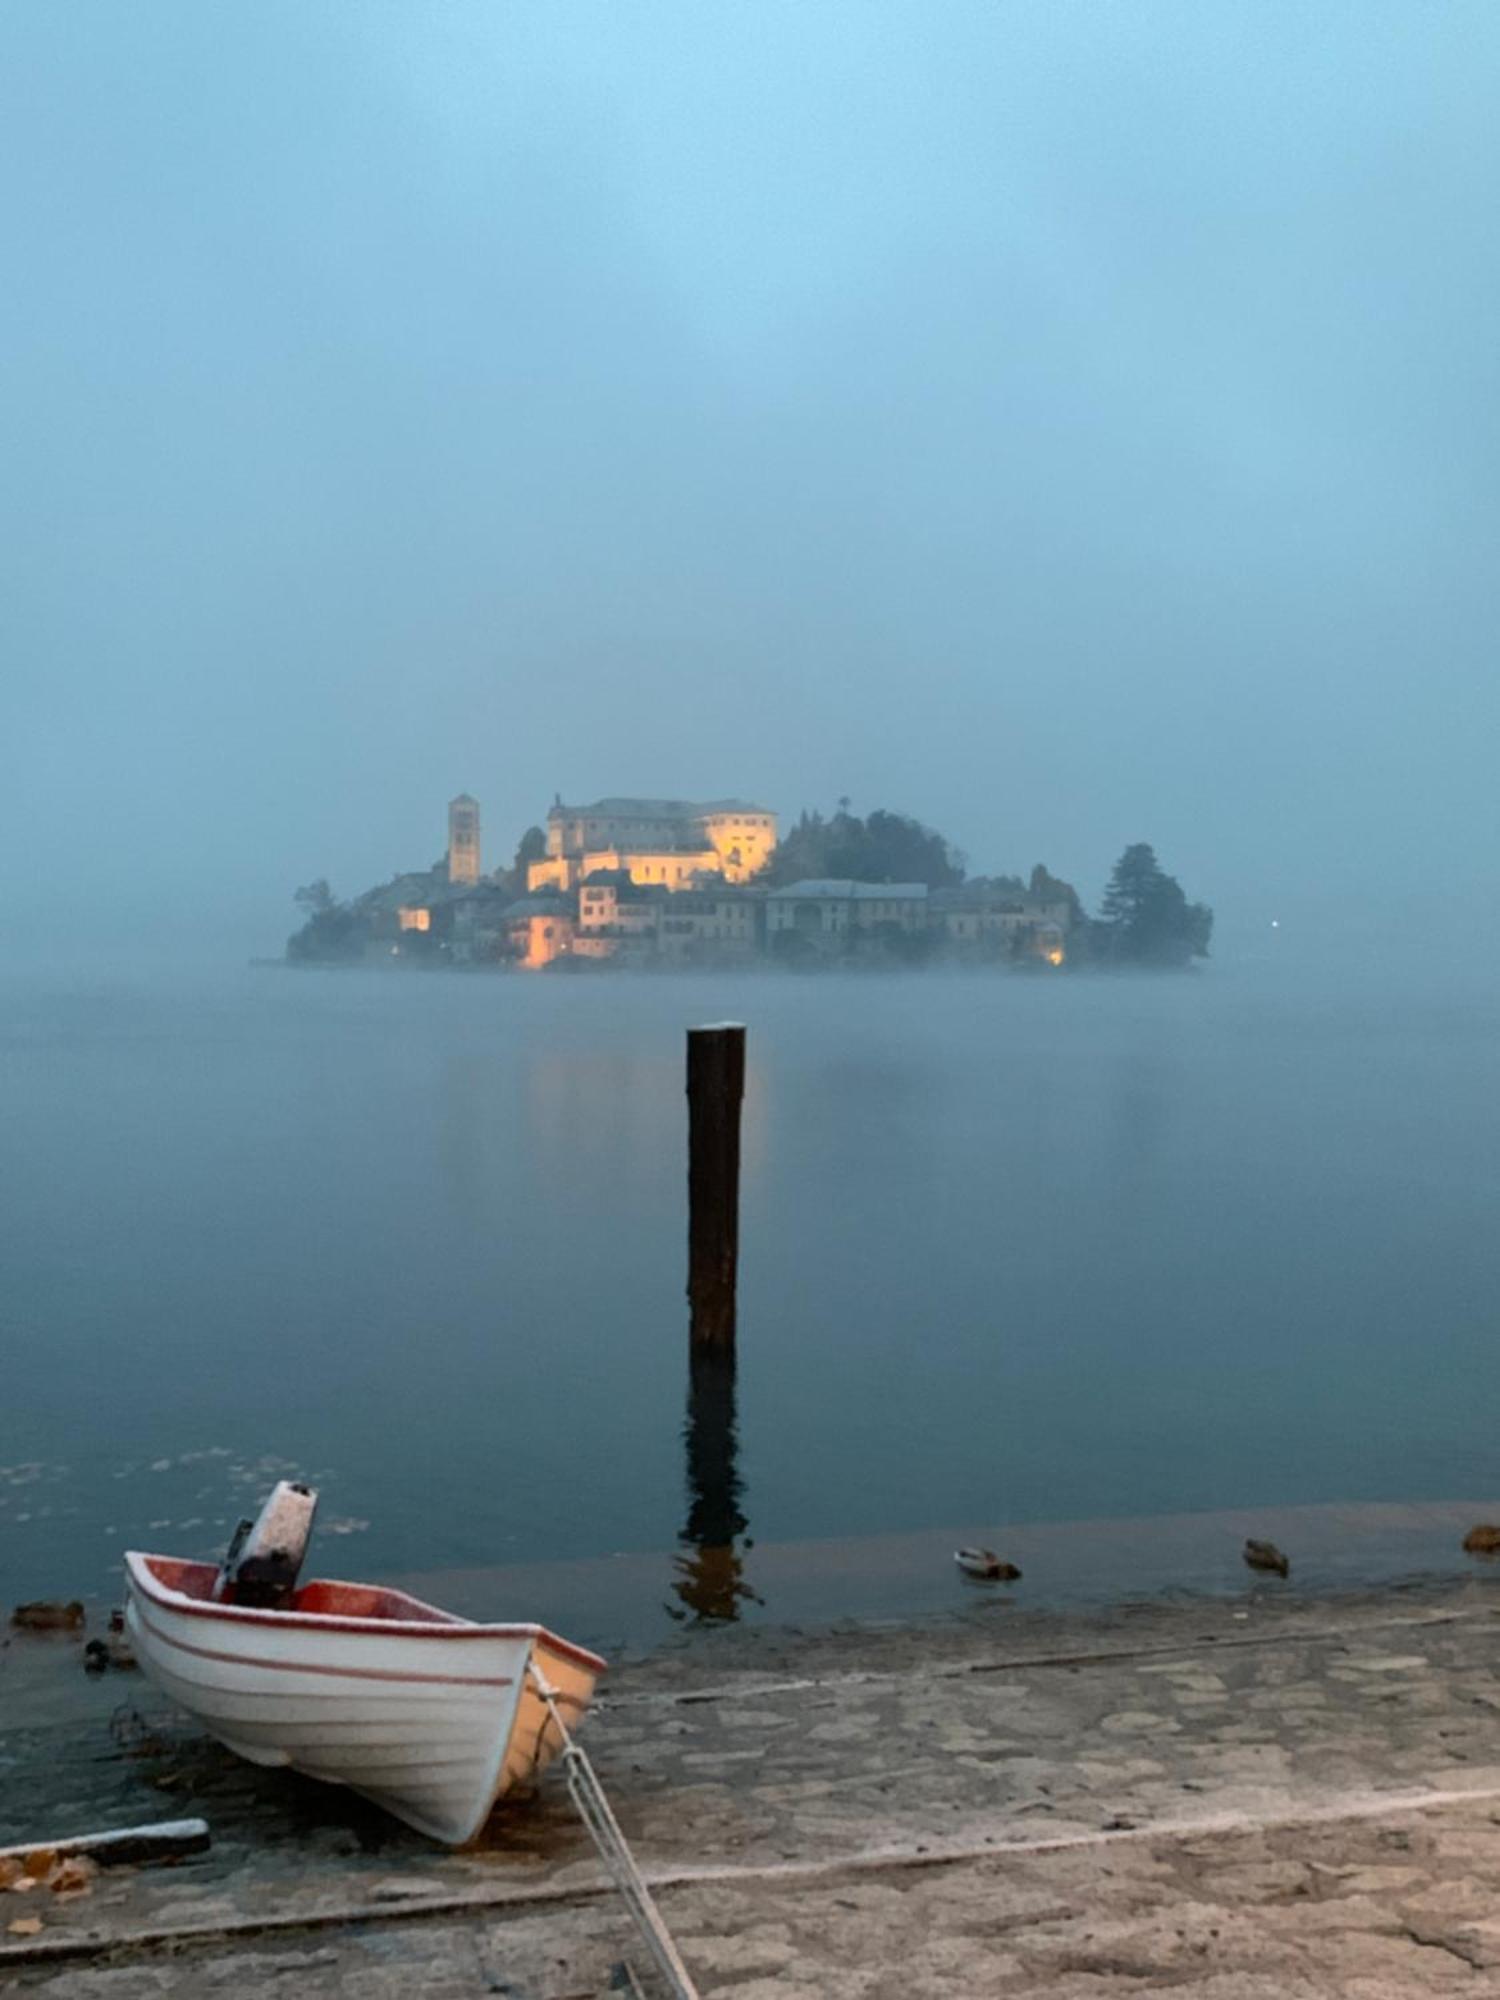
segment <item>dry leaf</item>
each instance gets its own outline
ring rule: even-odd
[[[40,1933],[43,1928],[42,1919],[34,1917],[26,1917],[11,1921],[7,1926],[8,1934],[19,1937],[32,1937]]]
[[[29,1874],[23,1874],[14,1880],[9,1885],[11,1892],[21,1894],[30,1892],[39,1886],[39,1879]]]
[[[49,1848],[41,1848],[28,1852],[24,1858],[26,1874],[40,1879],[45,1877],[55,1865],[58,1859],[56,1851]]]
[[[62,1858],[47,1878],[47,1885],[55,1895],[64,1898],[76,1897],[90,1891],[98,1866],[86,1857],[79,1856]]]
[[[0,1890],[6,1890],[12,1887],[26,1872],[24,1864],[17,1856],[0,1856]]]

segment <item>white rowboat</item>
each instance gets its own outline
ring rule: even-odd
[[[534,1667],[572,1728],[586,1708],[606,1662],[537,1625],[474,1624],[399,1591],[366,1584],[313,1580],[294,1591],[287,1608],[263,1609],[212,1601],[218,1566],[134,1552],[126,1554],[127,1626],[139,1664],[160,1689],[230,1750],[258,1765],[289,1767],[316,1779],[346,1785],[434,1840],[458,1847],[477,1837],[497,1800],[534,1779],[562,1747],[562,1735],[535,1683]]]

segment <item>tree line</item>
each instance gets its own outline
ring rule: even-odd
[[[965,855],[939,832],[906,815],[879,808],[861,819],[842,798],[831,816],[804,810],[778,847],[758,879],[772,888],[810,879],[924,883],[930,890],[962,886],[1067,903],[1073,914],[1071,956],[1111,965],[1184,965],[1207,954],[1214,916],[1207,904],[1189,902],[1178,881],[1162,869],[1149,843],[1127,846],[1114,868],[1097,918],[1089,918],[1072,886],[1038,864],[1027,881],[1016,875],[967,878]]]

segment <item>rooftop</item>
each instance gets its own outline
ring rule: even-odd
[[[873,883],[848,880],[808,879],[769,892],[772,900],[804,899],[859,900],[926,899],[930,893],[925,883]]]
[[[682,819],[699,817],[709,814],[733,812],[767,814],[770,809],[741,800],[728,799],[705,802],[665,799],[607,797],[588,804],[567,805],[559,801],[549,811],[549,818],[577,816],[660,819]]]

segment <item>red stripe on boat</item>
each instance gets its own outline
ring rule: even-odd
[[[257,1657],[192,1645],[167,1633],[145,1616],[144,1612],[137,1612],[144,1627],[160,1643],[203,1659],[282,1672],[306,1673],[385,1682],[432,1684],[489,1688],[502,1688],[514,1685],[513,1677],[480,1677],[391,1670]]]

